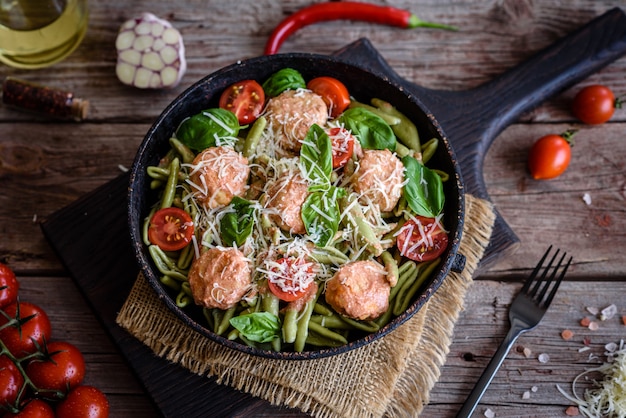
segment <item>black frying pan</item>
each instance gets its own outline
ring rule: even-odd
[[[620,9],[614,9],[491,82],[468,91],[456,92],[432,90],[407,82],[395,73],[366,39],[348,46],[331,57],[308,54],[280,54],[247,60],[218,71],[193,85],[169,105],[150,129],[140,147],[132,167],[129,191],[129,221],[132,243],[141,269],[163,302],[190,327],[223,345],[255,355],[285,359],[308,359],[329,356],[362,346],[390,332],[416,313],[441,284],[450,270],[462,269],[463,257],[457,253],[464,220],[464,193],[468,192],[482,198],[489,199],[482,177],[482,163],[489,146],[501,131],[523,113],[613,61],[626,52],[626,17]],[[252,78],[262,81],[276,70],[290,66],[302,72],[306,79],[323,75],[336,77],[344,82],[353,96],[363,101],[376,97],[389,101],[412,118],[423,138],[438,137],[443,145],[439,148],[430,165],[448,172],[453,177],[446,185],[445,223],[450,231],[451,242],[443,258],[443,263],[405,313],[377,332],[357,339],[342,347],[309,351],[301,353],[264,351],[231,341],[214,334],[204,326],[204,320],[199,308],[185,311],[178,308],[158,280],[158,274],[142,242],[141,231],[143,220],[156,198],[149,190],[146,167],[155,164],[169,149],[168,139],[183,118],[215,105],[220,93],[235,81]],[[499,215],[485,262],[489,262],[503,251],[513,247],[519,240]]]

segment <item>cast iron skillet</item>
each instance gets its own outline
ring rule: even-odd
[[[482,176],[482,163],[487,150],[498,134],[523,113],[578,82],[626,53],[626,15],[616,7],[492,81],[471,90],[455,92],[428,89],[408,82],[397,75],[366,39],[355,42],[330,57],[301,54],[289,54],[257,58],[224,69],[196,83],[169,106],[150,129],[140,147],[131,171],[129,194],[129,219],[132,242],[140,267],[163,301],[192,328],[229,347],[253,354],[274,358],[305,359],[329,356],[364,345],[388,333],[414,314],[437,289],[450,269],[462,267],[463,256],[457,253],[463,222],[463,193],[467,192],[484,199],[489,198]],[[176,308],[171,299],[159,284],[151,262],[141,241],[141,223],[155,197],[147,193],[145,168],[159,159],[168,150],[167,140],[182,118],[215,103],[217,94],[232,81],[245,78],[261,78],[288,64],[301,70],[306,75],[334,75],[346,82],[355,96],[363,100],[373,97],[387,99],[413,118],[423,138],[437,135],[443,142],[434,160],[434,165],[455,175],[447,187],[446,221],[451,235],[451,243],[440,269],[404,315],[376,333],[339,348],[301,353],[276,353],[257,350],[215,336],[204,328],[201,317],[196,313],[187,315]],[[498,213],[492,239],[481,265],[485,265],[514,248],[519,240]],[[462,181],[459,166],[463,172]]]
[[[148,132],[139,149],[131,171],[131,181],[129,195],[130,226],[133,245],[142,271],[161,299],[186,324],[202,334],[228,347],[264,357],[286,359],[304,359],[319,358],[344,352],[359,347],[385,335],[410,318],[438,288],[451,269],[461,270],[465,259],[457,253],[463,225],[464,205],[464,195],[460,171],[452,148],[436,121],[430,118],[418,98],[409,92],[400,84],[384,76],[374,74],[356,65],[346,63],[336,57],[308,54],[281,54],[250,59],[224,68],[204,78],[190,87],[169,105]],[[276,352],[253,348],[217,335],[208,329],[199,307],[181,309],[177,307],[171,295],[159,282],[159,274],[154,266],[141,237],[143,220],[157,197],[149,188],[150,179],[146,173],[146,167],[156,164],[169,148],[169,139],[183,119],[208,108],[215,107],[222,91],[235,82],[247,79],[255,79],[261,83],[276,71],[289,67],[300,71],[306,81],[318,76],[331,76],[343,81],[352,96],[366,103],[374,96],[390,102],[414,121],[422,138],[428,139],[435,137],[440,138],[440,145],[428,166],[442,170],[450,175],[450,180],[444,183],[446,199],[444,211],[444,224],[449,231],[449,245],[442,257],[442,263],[410,306],[408,310],[375,333],[362,336],[346,345],[337,348],[313,349],[299,353],[293,352]]]

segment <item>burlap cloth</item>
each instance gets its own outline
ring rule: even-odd
[[[417,417],[428,402],[430,391],[440,376],[440,367],[444,364],[451,341],[454,325],[463,306],[464,297],[490,238],[495,216],[492,205],[487,201],[466,195],[466,217],[459,252],[468,259],[462,273],[451,272],[437,291],[416,315],[388,335],[370,344],[343,354],[321,359],[297,361],[267,359],[253,356],[225,348],[187,327],[161,302],[143,276],[139,276],[128,298],[117,317],[117,323],[153,350],[157,355],[178,363],[197,374],[215,376],[218,383],[230,386],[266,400],[275,405],[286,405],[320,418],[351,417]]]

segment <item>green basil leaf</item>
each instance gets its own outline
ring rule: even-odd
[[[279,318],[275,315],[269,312],[255,312],[249,314],[236,316],[230,319],[230,324],[235,328],[246,338],[252,341],[261,343],[270,342],[279,336],[279,332],[281,328]]]
[[[381,117],[366,109],[360,107],[356,107],[347,110],[340,116],[339,121],[354,135],[358,138],[362,148],[379,150],[388,149],[395,152],[396,144],[396,137],[391,127]]]
[[[239,197],[235,196],[231,202],[234,212],[228,212],[220,219],[220,231],[223,243],[230,246],[235,243],[237,247],[241,246],[252,232],[254,223],[254,216],[253,218],[254,208],[252,202]]]
[[[262,87],[266,95],[271,98],[277,96],[284,91],[289,90],[295,90],[299,88],[306,88],[306,83],[302,75],[297,70],[290,68],[284,68],[271,75],[262,85]]]
[[[445,198],[441,177],[435,172],[426,167],[414,158],[410,156],[406,156],[402,158],[402,162],[405,168],[405,178],[409,179],[403,187],[405,197],[409,206],[416,214],[427,217],[434,217],[440,214],[443,209]]]
[[[330,138],[323,128],[314,123],[309,130],[302,144],[300,155],[300,160],[301,170],[304,178],[308,180],[312,187],[316,186],[326,189],[330,184],[330,178],[332,171],[332,144]]]
[[[309,194],[302,207],[301,214],[307,233],[315,244],[320,247],[326,246],[333,238],[337,232],[341,215],[338,200],[346,194],[345,189],[332,186],[329,186],[329,189],[325,191],[315,191]]]
[[[179,126],[176,132],[176,138],[181,142],[193,150],[200,151],[210,147],[216,146],[218,139],[229,138],[236,138],[239,132],[240,128],[237,118],[234,113],[220,108],[214,108],[205,110],[184,120]]]

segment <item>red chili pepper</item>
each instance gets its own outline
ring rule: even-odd
[[[282,44],[289,36],[302,27],[318,22],[336,20],[359,20],[410,29],[420,27],[436,28],[450,30],[457,30],[453,26],[423,21],[407,10],[367,3],[344,1],[338,2],[334,1],[314,4],[299,10],[286,18],[275,28],[267,42],[265,48],[265,55],[276,54]]]

